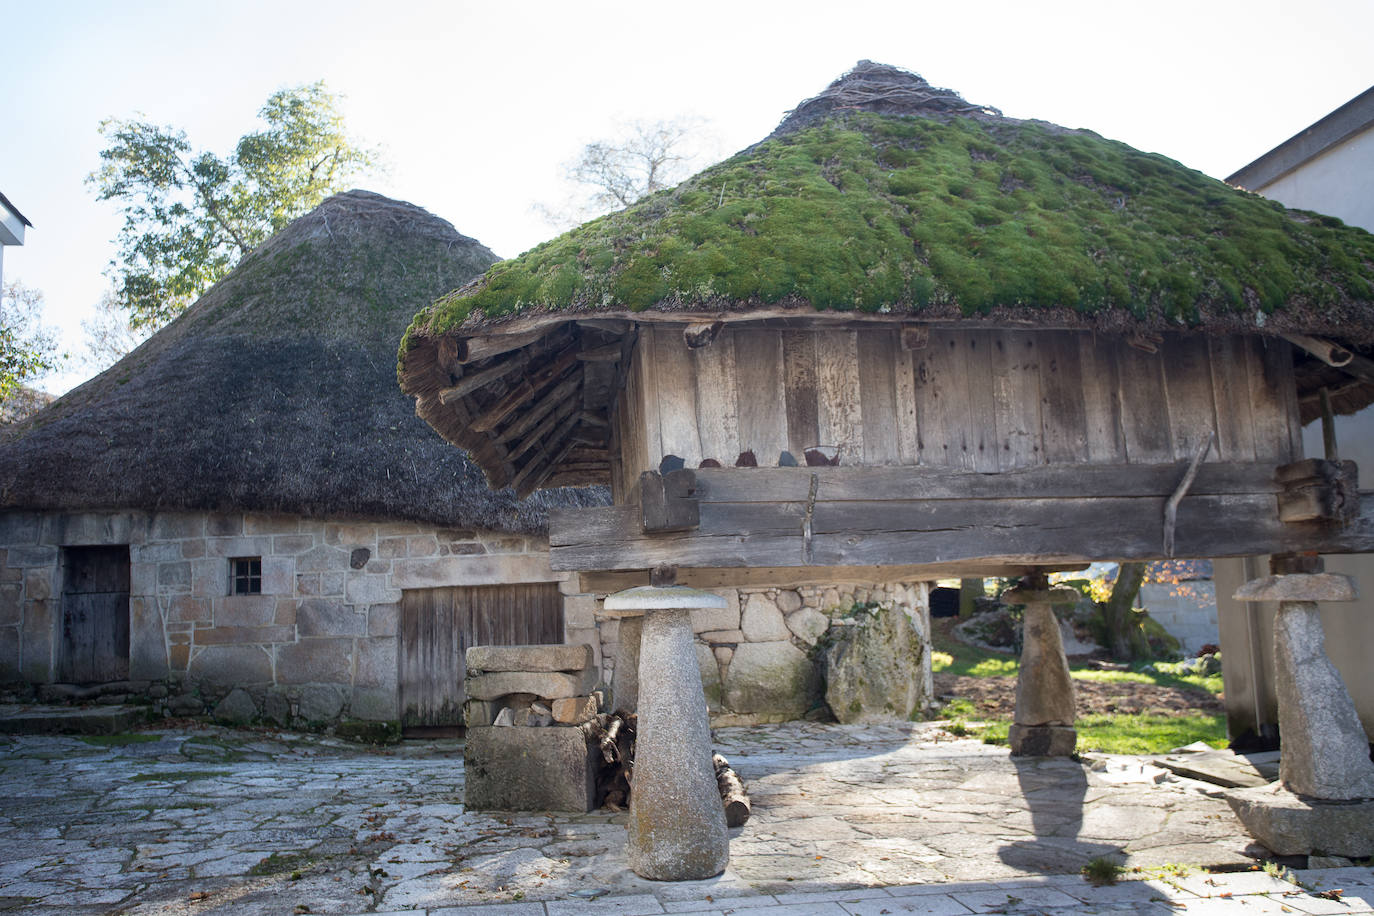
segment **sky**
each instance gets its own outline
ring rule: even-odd
[[[389,171],[360,183],[371,190],[420,205],[509,258],[557,233],[532,207],[566,199],[563,166],[588,142],[613,136],[625,120],[699,117],[709,124],[711,145],[724,156],[762,139],[797,102],[816,94],[861,58],[901,66],[1007,115],[1093,130],[1222,179],[1374,84],[1374,3],[1369,0],[1157,0],[1149,3],[970,0],[963,2],[830,2],[751,0],[675,2],[408,2],[137,0],[0,0],[6,80],[0,99],[0,190],[33,223],[23,247],[5,249],[4,277],[44,291],[47,323],[60,332],[63,348],[79,358],[85,351],[81,326],[105,291],[120,218],[113,202],[99,202],[85,179],[99,165],[101,119],[139,116],[185,130],[194,147],[226,154],[240,136],[260,126],[255,114],[272,91],[321,80],[340,95],[348,129],[367,145],[381,146]],[[89,375],[78,366],[37,383],[59,394]]]

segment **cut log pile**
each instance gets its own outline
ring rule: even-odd
[[[637,719],[634,713],[617,712],[613,714],[600,714],[585,724],[590,740],[600,750],[602,765],[597,777],[597,793],[604,806],[616,812],[628,807],[631,793]],[[711,758],[728,826],[732,828],[743,826],[751,814],[751,805],[744,782],[730,766],[728,760],[716,752]]]

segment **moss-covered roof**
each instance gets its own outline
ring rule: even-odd
[[[400,346],[398,376],[421,417],[479,462],[493,487],[514,483],[520,493],[556,482],[605,482],[614,456],[605,429],[637,322],[735,320],[957,322],[1084,328],[1126,334],[1188,328],[1210,333],[1318,334],[1364,350],[1374,346],[1374,235],[1319,214],[1291,210],[1154,154],[1081,130],[1010,118],[930,85],[914,73],[864,61],[796,109],[764,140],[672,189],[578,227],[488,271],[416,315]],[[1374,401],[1374,387],[1361,383],[1350,397],[1357,406]],[[551,406],[566,388],[580,403],[564,412]],[[620,363],[600,361],[622,344]],[[569,364],[580,349],[589,361]]]
[[[1326,333],[1370,314],[1374,299],[1374,236],[1329,217],[1296,211],[1224,184],[1166,158],[1085,131],[1010,119],[978,106],[893,101],[894,92],[934,92],[918,75],[865,63],[826,91],[844,93],[858,80],[878,87],[855,105],[805,103],[769,138],[683,183],[491,267],[482,278],[442,299],[412,325],[412,334],[441,335],[486,320],[546,311],[744,308],[787,302],[821,309],[940,316],[979,316],[1006,309],[1067,309],[1086,317],[1109,311],[1153,325],[1262,324],[1269,315],[1291,312],[1285,326]]]

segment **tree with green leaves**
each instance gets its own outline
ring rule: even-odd
[[[22,384],[57,368],[62,358],[58,352],[56,335],[41,323],[43,299],[43,292],[14,281],[5,283],[0,294],[0,402],[6,401]]]
[[[346,189],[356,176],[377,167],[377,153],[360,146],[346,133],[337,98],[320,82],[275,92],[258,113],[264,128],[243,136],[228,156],[194,150],[184,131],[139,120],[108,119],[100,125],[108,146],[100,153],[103,165],[87,179],[101,200],[115,200],[123,206],[124,223],[117,238],[119,257],[110,265],[118,306],[129,311],[132,328],[157,328],[177,315],[260,243],[330,195]]]

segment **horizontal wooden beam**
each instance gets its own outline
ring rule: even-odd
[[[1187,467],[1166,465],[1107,468],[1042,468],[994,475],[912,468],[721,469],[696,471],[701,524],[694,530],[645,535],[639,508],[629,506],[553,511],[550,522],[551,561],[554,569],[584,571],[643,570],[665,562],[688,568],[903,567],[946,570],[1053,565],[1077,568],[1097,560],[1163,560],[1164,505]],[[1314,550],[1326,553],[1374,552],[1374,512],[1367,498],[1349,526],[1280,522],[1272,466],[1203,464],[1192,487],[1178,507],[1174,556],[1220,557]]]
[[[956,565],[927,564],[906,566],[740,568],[678,568],[676,584],[697,588],[742,587],[792,587],[804,585],[869,584],[892,582],[911,582],[960,577],[1021,577],[1034,571],[1055,572],[1081,569],[1083,564],[1039,566],[998,564]],[[609,572],[584,572],[579,574],[579,588],[584,593],[607,594],[650,583],[650,569]]]

